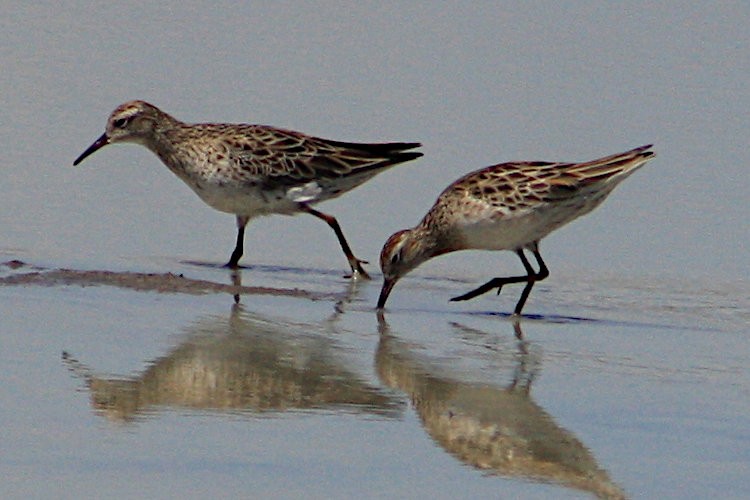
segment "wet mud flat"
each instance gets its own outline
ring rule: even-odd
[[[321,300],[335,298],[333,295],[306,291],[299,289],[287,289],[252,286],[244,286],[240,284],[225,284],[204,280],[189,278],[181,274],[165,273],[153,273],[121,272],[98,270],[46,269],[30,265],[18,260],[13,260],[2,263],[4,267],[16,271],[11,275],[0,277],[0,286],[21,286],[25,285],[48,286],[110,286],[144,292],[175,293],[198,295],[210,294],[291,296],[312,300]]]

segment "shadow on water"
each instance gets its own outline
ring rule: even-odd
[[[510,320],[514,325],[518,322],[536,322],[552,324],[572,324],[579,323],[596,324],[606,326],[622,326],[626,327],[673,330],[681,330],[685,328],[679,325],[631,320],[624,321],[602,318],[557,314],[530,314],[524,313],[521,318],[516,318],[512,313],[493,311],[467,311],[454,313],[478,317],[496,317]],[[718,331],[718,329],[703,327],[702,331]]]
[[[514,352],[504,353],[512,370],[511,381],[506,385],[463,382],[445,374],[439,363],[393,335],[382,314],[378,316],[380,339],[375,358],[376,370],[383,384],[407,393],[426,431],[439,446],[462,462],[478,469],[508,477],[546,483],[554,483],[578,490],[589,492],[601,498],[626,498],[624,492],[597,463],[591,452],[573,433],[559,426],[551,416],[530,397],[532,385],[540,369],[541,359],[528,342],[518,339]],[[522,337],[520,324],[515,323],[516,335]],[[453,324],[462,334],[466,334],[464,326]]]
[[[631,320],[621,321],[610,319],[558,314],[529,314],[525,313],[519,318],[512,313],[499,311],[481,311],[473,310],[464,311],[447,309],[401,308],[394,310],[389,309],[388,315],[401,314],[428,314],[432,316],[444,316],[451,317],[460,316],[494,318],[505,320],[513,326],[514,332],[519,338],[519,331],[517,327],[518,323],[534,322],[550,324],[571,324],[582,323],[606,326],[620,326],[638,328],[663,329],[670,330],[680,330],[684,328],[678,325]],[[716,331],[717,329],[703,327],[703,331]]]
[[[165,355],[150,362],[148,368],[136,376],[124,378],[103,377],[67,352],[63,352],[64,363],[76,377],[81,378],[90,393],[91,403],[97,414],[116,421],[133,421],[162,410],[183,409],[261,415],[274,415],[290,411],[331,411],[373,415],[390,418],[400,415],[403,407],[402,401],[367,383],[346,365],[337,343],[322,333],[311,332],[313,325],[282,322],[243,312],[241,305],[234,305],[229,317],[209,316],[186,328],[178,345]]]

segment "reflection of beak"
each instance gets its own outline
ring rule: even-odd
[[[377,308],[382,310],[392,289],[397,282],[397,278],[385,278],[377,304]]]
[[[73,165],[76,166],[81,163],[84,159],[95,152],[99,149],[109,144],[109,138],[105,132],[101,137],[100,137],[73,162]]]

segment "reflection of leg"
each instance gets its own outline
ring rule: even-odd
[[[249,220],[248,217],[237,215],[236,220],[238,231],[235,248],[231,256],[229,262],[224,266],[231,268],[239,268],[238,263],[244,252],[244,236],[245,228]]]
[[[474,298],[496,288],[498,295],[501,291],[504,284],[517,283],[525,282],[526,286],[523,291],[513,313],[520,316],[523,307],[536,281],[540,281],[549,276],[549,272],[538,250],[538,246],[535,242],[530,248],[535,257],[540,268],[539,272],[535,272],[525,256],[522,249],[517,250],[516,253],[521,260],[527,273],[525,276],[501,277],[494,278],[477,288],[461,296],[452,298],[451,301],[462,301]]]
[[[533,356],[529,349],[529,343],[523,339],[523,333],[521,328],[520,321],[516,318],[513,322],[513,327],[515,335],[518,340],[518,352],[517,357],[518,363],[515,369],[513,379],[508,389],[515,391],[521,392],[527,396],[530,392],[532,383],[537,374],[539,365],[539,360],[537,356]]]
[[[515,335],[515,337],[520,341],[524,340],[523,339],[523,334],[520,323],[518,320],[514,320],[513,323],[513,327]],[[526,354],[525,352],[522,354]]]
[[[316,210],[305,204],[299,204],[300,209],[326,222],[334,231],[337,237],[341,247],[348,261],[352,271],[352,278],[361,277],[366,279],[370,279],[368,273],[362,268],[361,263],[368,263],[355,257],[335,217]]]
[[[235,304],[239,304],[240,300],[240,294],[239,290],[242,285],[241,275],[241,271],[236,268],[231,271],[231,275],[232,285],[237,288],[237,292],[233,295]]]
[[[342,314],[346,311],[346,306],[356,300],[357,296],[360,295],[361,289],[357,280],[348,280],[346,284],[346,288],[341,297],[334,305],[334,313],[328,319],[329,323],[339,319]]]

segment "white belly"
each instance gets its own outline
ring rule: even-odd
[[[460,234],[467,248],[489,250],[513,250],[521,248],[540,240],[551,232],[594,208],[586,203],[572,203],[568,205],[558,205],[528,210],[518,213],[492,216],[478,220],[473,220],[464,219],[459,226]]]
[[[258,187],[238,187],[225,184],[217,184],[209,182],[187,183],[205,203],[217,210],[227,213],[251,217],[263,215],[278,214],[290,215],[299,211],[297,204],[287,196],[285,191],[280,189],[272,191],[264,190]]]
[[[534,227],[522,218],[507,220],[501,223],[483,222],[468,224],[461,227],[461,235],[467,248],[485,250],[515,250],[541,238],[545,234],[538,227]]]

